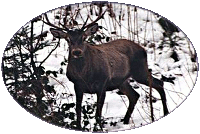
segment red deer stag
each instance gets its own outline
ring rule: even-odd
[[[92,45],[83,41],[89,36],[95,34],[98,29],[98,24],[96,23],[102,16],[106,12],[104,12],[94,21],[90,24],[86,25],[88,18],[83,25],[81,29],[70,30],[66,27],[62,29],[50,23],[45,13],[46,21],[45,23],[55,28],[49,28],[54,37],[59,38],[63,38],[68,42],[69,46],[69,53],[67,70],[67,74],[68,79],[74,83],[74,87],[76,95],[76,103],[77,125],[78,128],[81,129],[81,105],[83,97],[83,93],[97,94],[97,106],[96,117],[97,122],[100,117],[101,117],[102,109],[106,95],[106,91],[110,91],[115,89],[119,89],[123,94],[127,96],[129,100],[129,104],[128,109],[124,118],[124,124],[128,124],[135,105],[136,105],[139,95],[128,83],[128,79],[132,78],[139,83],[149,86],[150,82],[147,62],[147,56],[146,52],[143,47],[131,41],[124,39],[120,39],[106,43],[98,45]],[[163,106],[164,115],[167,115],[169,112],[166,103],[166,98],[163,86],[163,81],[160,80],[153,77],[151,77],[151,84],[153,88],[157,90],[161,97],[162,102]]]

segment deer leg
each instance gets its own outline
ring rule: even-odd
[[[152,87],[157,90],[160,95],[162,101],[163,107],[164,116],[165,115],[167,115],[169,113],[166,102],[166,97],[165,92],[163,86],[163,81],[160,80],[155,78],[152,76],[151,75],[152,79]],[[141,75],[143,76],[141,80],[141,78],[139,79],[135,78],[136,81],[147,86],[148,86],[150,85],[148,81],[148,75]],[[147,77],[144,77],[145,76]]]
[[[128,124],[129,122],[129,120],[136,104],[137,103],[137,99],[138,100],[140,95],[129,85],[128,81],[125,81],[120,87],[119,89],[123,94],[127,96],[129,100],[129,104],[128,109],[124,118],[124,124]]]
[[[106,92],[104,91],[100,92],[98,92],[97,95],[97,106],[96,115],[95,115],[97,123],[99,123],[100,127],[103,128],[102,124],[101,123],[101,118],[102,110],[105,99]]]
[[[152,86],[153,88],[157,90],[160,95],[162,101],[163,107],[164,115],[167,115],[169,113],[166,103],[166,97],[165,92],[163,86],[163,81],[160,80],[153,77],[148,70],[148,66],[147,63],[146,58],[143,60],[139,60],[141,61],[133,62],[136,64],[137,62],[137,66],[133,66],[132,69],[132,75],[133,79],[134,79],[138,82],[147,86],[153,85]],[[149,80],[149,79],[152,79],[151,84]]]
[[[76,107],[77,121],[77,129],[81,129],[81,105],[83,97],[83,93],[79,90],[78,91],[76,87],[75,89],[76,97]]]
[[[152,87],[156,89],[158,92],[160,94],[163,106],[163,110],[165,117],[168,113],[169,115],[169,113],[166,102],[166,97],[165,92],[163,86],[163,81],[157,79],[153,77],[152,78]]]

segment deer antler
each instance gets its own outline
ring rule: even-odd
[[[102,14],[102,8],[100,8],[99,12],[99,16],[92,22],[90,24],[86,25],[87,21],[88,21],[89,15],[88,16],[86,20],[81,29],[81,30],[85,30],[84,29],[89,27],[93,25],[99,20],[103,17],[107,10],[107,8]]]
[[[84,29],[92,26],[93,25],[99,20],[103,17],[107,10],[107,9],[103,12],[102,13],[102,8],[100,8],[99,11],[99,15],[94,21],[87,25],[86,25],[89,18],[89,14],[81,29],[81,30],[85,30]],[[70,30],[65,26],[62,24],[59,25],[63,25],[61,26],[65,28],[62,28],[55,25],[50,22],[46,13],[44,13],[44,18],[45,16],[46,21],[43,20],[44,23],[59,30],[63,30],[68,31]]]
[[[62,30],[69,31],[69,29],[63,25],[61,24],[64,28],[61,28],[51,23],[48,18],[46,13],[44,13],[44,14],[46,21],[43,20],[44,23],[55,28],[59,30]]]
[[[89,14],[87,17],[87,18],[82,27],[81,30],[82,32],[84,30],[85,26],[86,25],[89,18]]]

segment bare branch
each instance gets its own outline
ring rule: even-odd
[[[57,47],[58,47],[60,43],[60,38],[58,42],[56,45],[51,51],[45,59],[41,62],[40,63],[39,67],[46,61],[53,52],[54,51],[55,51]]]

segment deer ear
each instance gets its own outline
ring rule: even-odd
[[[57,38],[67,38],[67,33],[63,32],[63,31],[51,28],[50,29],[50,30],[53,36]]]
[[[96,33],[98,29],[98,24],[96,22],[94,25],[86,29],[85,34],[87,36],[88,36],[92,35]]]

